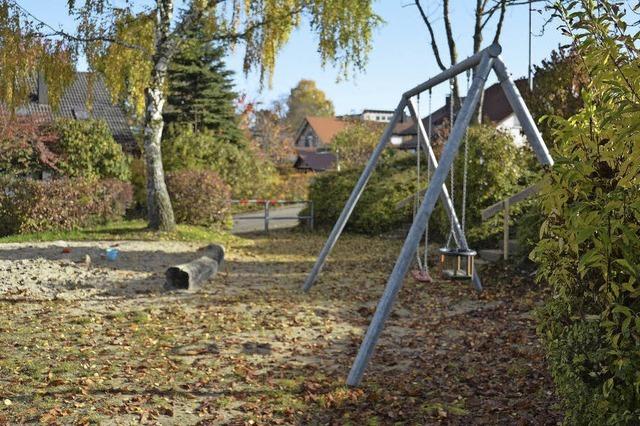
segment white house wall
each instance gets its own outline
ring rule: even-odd
[[[512,113],[503,120],[497,124],[496,128],[512,136],[515,145],[522,148],[526,143],[526,137],[523,133],[521,124],[518,119],[514,113]]]
[[[379,112],[365,112],[362,114],[362,118],[364,121],[385,122],[389,122],[393,116],[393,113]]]

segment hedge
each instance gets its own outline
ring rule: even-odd
[[[177,222],[194,225],[221,227],[228,227],[231,223],[230,209],[231,205],[231,188],[221,178],[217,173],[207,170],[186,170],[167,173],[167,186],[171,198],[175,216]]]
[[[97,180],[77,178],[46,181],[9,177],[2,177],[0,181],[0,235],[6,235],[61,230],[68,230],[117,219],[122,217],[132,201],[132,189],[130,184],[115,179]]]
[[[498,225],[499,217],[487,223],[482,223],[480,213],[482,209],[520,190],[519,180],[525,175],[523,152],[513,144],[511,138],[489,126],[476,126],[469,129],[468,139],[469,147],[467,210],[467,237],[472,244],[494,245],[502,236],[502,226]],[[373,173],[346,227],[350,231],[369,234],[379,234],[397,229],[412,220],[412,204],[402,209],[395,208],[399,202],[417,191],[415,154],[388,150]],[[361,168],[329,172],[318,176],[310,186],[310,198],[315,202],[316,222],[319,226],[332,226],[337,219],[348,197],[361,173]],[[439,201],[430,221],[430,232],[433,239],[445,240],[450,232],[450,221]],[[456,158],[455,173],[455,202],[457,214],[461,220],[463,152]],[[422,184],[424,188],[426,170],[422,169]]]

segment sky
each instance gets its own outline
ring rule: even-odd
[[[236,91],[247,95],[249,99],[267,106],[275,100],[284,98],[300,79],[313,79],[334,104],[337,114],[357,113],[365,109],[394,109],[402,93],[439,72],[429,42],[428,34],[412,0],[374,0],[375,11],[387,22],[374,32],[373,45],[366,68],[346,81],[337,81],[339,71],[329,66],[322,68],[317,50],[317,39],[305,25],[295,31],[278,57],[271,87],[260,88],[259,77],[255,72],[245,76],[242,71],[242,47],[227,57],[227,66],[235,72]],[[515,78],[526,76],[528,64],[528,5],[512,7],[508,9],[500,42],[503,48],[502,57]],[[453,0],[451,6],[451,19],[460,59],[470,55],[472,48],[473,20],[473,0]],[[66,14],[66,0],[48,0],[44,9],[42,0],[17,0],[20,4],[39,18],[56,27],[73,30],[75,24]],[[542,36],[533,36],[533,64],[539,63],[561,44],[566,42],[556,29],[556,25],[550,23]],[[432,17],[441,52],[446,53],[440,1],[422,1],[425,5],[429,4],[428,13]],[[443,102],[448,89],[444,83],[433,91],[433,103],[434,109]],[[539,34],[548,14],[533,13],[533,34]],[[484,35],[488,44],[493,37],[493,24]],[[466,81],[463,75],[459,82],[462,89],[466,88]],[[495,82],[493,75],[487,84]],[[448,54],[443,57],[448,63]]]
[[[434,58],[426,28],[411,0],[379,0],[374,3],[376,12],[387,22],[375,32],[372,51],[365,70],[348,81],[337,82],[338,71],[329,67],[322,69],[317,51],[317,41],[307,28],[298,29],[278,57],[272,87],[260,91],[258,74],[252,74],[246,77],[241,73],[242,59],[240,54],[230,56],[228,63],[229,67],[240,72],[236,77],[237,88],[253,99],[267,103],[287,95],[293,86],[302,78],[314,80],[333,102],[337,114],[357,113],[365,109],[395,109],[402,93],[440,72]],[[500,42],[503,48],[502,58],[515,78],[526,76],[528,67],[528,5],[508,8]],[[452,26],[458,48],[458,56],[461,60],[472,53],[473,17],[473,0],[454,0],[451,7]],[[533,38],[532,54],[533,64],[539,63],[561,44],[566,42],[556,29],[557,25],[549,24],[542,36]],[[434,26],[441,53],[445,53],[443,60],[448,61],[439,1],[422,1],[425,5],[431,3],[430,14],[434,19]],[[446,83],[433,90],[433,104],[434,110],[442,102],[449,89]],[[534,12],[532,19],[533,34],[540,34],[547,15]],[[494,25],[486,33],[487,45],[493,39]],[[461,89],[466,89],[466,77],[462,76],[459,81]],[[487,84],[496,82],[493,74]]]

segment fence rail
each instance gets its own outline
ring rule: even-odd
[[[510,207],[517,203],[525,200],[533,196],[539,192],[540,188],[540,184],[535,184],[525,189],[514,195],[496,203],[481,211],[482,220],[485,221],[502,211],[503,213],[503,256],[504,260],[507,260],[509,256],[509,246],[510,230],[509,226],[510,216]]]
[[[296,219],[301,221],[305,220],[310,230],[314,230],[314,205],[312,200],[281,200],[275,199],[271,200],[265,199],[243,199],[239,200],[232,200],[232,204],[243,206],[248,206],[253,205],[260,206],[264,206],[263,215],[257,216],[249,216],[235,217],[234,220],[264,220],[264,231],[268,233],[269,231],[269,224],[271,221],[286,220],[291,220]],[[271,217],[271,208],[289,205],[295,205],[298,204],[306,204],[309,208],[309,214],[304,216],[281,216]]]

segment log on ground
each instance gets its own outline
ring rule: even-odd
[[[179,289],[193,291],[200,289],[204,283],[216,275],[224,260],[224,248],[216,243],[199,250],[202,256],[190,262],[168,268],[165,274],[166,278],[166,287],[170,289]]]

